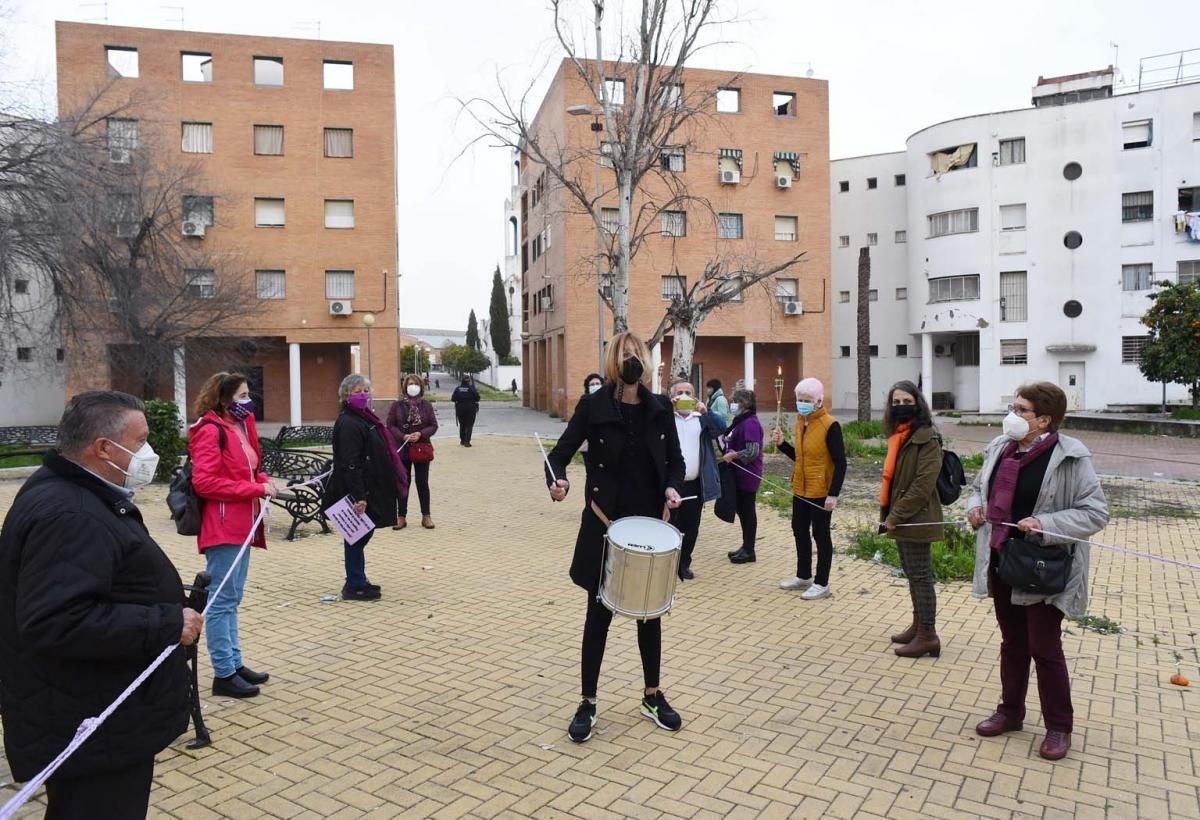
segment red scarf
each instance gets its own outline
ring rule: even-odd
[[[1057,433],[1052,433],[1017,458],[1018,442],[1014,441],[1009,443],[1000,457],[999,465],[994,474],[994,479],[988,489],[988,499],[986,509],[986,520],[992,525],[990,548],[997,551],[1007,539],[1015,536],[1009,533],[1014,529],[1001,525],[1006,521],[1011,521],[1012,511],[1019,473],[1024,467],[1058,442]]]
[[[398,451],[398,446],[388,426],[369,407],[361,409],[354,407],[346,403],[347,409],[370,423],[381,434],[390,454],[390,458],[396,480],[397,489],[402,496],[407,495],[408,483],[408,470],[403,466]]]

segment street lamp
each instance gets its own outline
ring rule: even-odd
[[[600,200],[602,195],[601,182],[601,168],[602,144],[600,135],[605,127],[599,120],[602,110],[588,105],[573,105],[566,108],[566,113],[573,116],[592,116],[591,131],[596,133],[597,147],[595,177],[596,207],[600,207]],[[604,343],[603,300],[601,293],[603,284],[602,275],[602,225],[596,228],[597,317],[598,353],[598,372],[604,371]]]
[[[367,328],[368,366],[368,379],[373,382],[372,367],[372,355],[371,330],[376,322],[376,316],[372,313],[368,312],[362,316],[362,324]]]

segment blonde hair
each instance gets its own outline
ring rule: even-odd
[[[406,390],[401,398],[407,398],[406,387],[411,384],[415,384],[421,389],[417,397],[423,397],[424,391],[424,381],[423,377],[415,373],[406,374],[400,386]]]
[[[604,364],[604,373],[608,380],[615,384],[621,384],[621,366],[624,356],[624,350],[627,343],[631,343],[635,349],[635,353],[642,362],[643,366],[643,373],[640,381],[648,387],[652,376],[649,353],[643,341],[632,333],[627,331],[615,335],[608,343],[605,351]]]

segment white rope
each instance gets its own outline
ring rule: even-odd
[[[550,463],[539,434],[535,432],[534,436],[537,442],[544,461],[552,479],[552,482],[557,483],[557,479]]]
[[[736,462],[735,460],[729,462],[725,462],[759,479],[764,484],[778,491],[792,496],[793,498],[798,499],[811,506],[822,511],[827,511],[823,505],[817,504],[794,492],[791,487],[784,487],[769,480]]]
[[[1031,527],[1031,531],[1074,542],[1081,542],[1113,551],[1118,553],[1136,556],[1150,560],[1183,567],[1194,570],[1200,570],[1200,564],[1192,563],[1114,545]],[[1002,521],[1002,526],[1017,528],[1017,524]]]

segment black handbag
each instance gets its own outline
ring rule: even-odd
[[[736,505],[737,507],[735,477],[733,473],[734,468],[725,462],[719,462],[718,467],[721,486],[721,496],[715,500],[714,511],[719,519],[728,523],[733,523],[736,518]]]
[[[1039,544],[1020,538],[1009,538],[1002,545],[997,566],[997,573],[1002,581],[1012,588],[1036,594],[1051,595],[1063,592],[1070,576],[1074,554],[1074,546],[1067,547]]]

